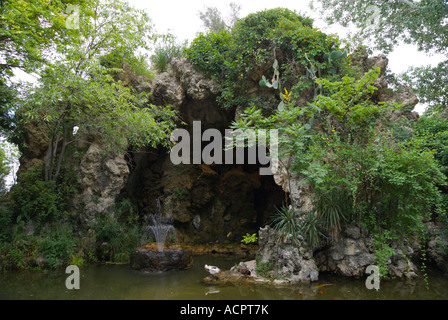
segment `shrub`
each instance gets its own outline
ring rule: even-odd
[[[173,58],[181,58],[183,55],[183,49],[186,45],[186,42],[182,43],[176,43],[176,37],[170,34],[158,35],[155,43],[154,54],[150,57],[151,65],[157,72],[162,73],[167,71],[169,64]]]
[[[290,237],[293,243],[299,243],[300,228],[300,227],[299,217],[296,210],[291,207],[286,207],[285,205],[278,209],[276,214],[275,214],[271,223],[273,228],[279,235],[278,241],[287,241]]]
[[[253,105],[255,97],[248,95],[248,89],[261,80],[263,75],[268,79],[272,78],[272,69],[273,63],[277,58],[279,65],[279,73],[283,84],[293,91],[293,98],[298,98],[304,90],[314,85],[314,80],[305,75],[305,66],[309,66],[308,58],[324,75],[329,66],[324,60],[324,54],[338,47],[338,41],[335,37],[326,35],[318,30],[312,28],[312,20],[289,10],[277,8],[256,13],[239,20],[230,31],[223,31],[217,34],[213,32],[199,35],[186,50],[186,57],[199,69],[209,74],[221,84],[222,90],[217,100],[223,107],[228,108],[239,106],[247,107]],[[278,104],[278,102],[265,109],[272,111]]]
[[[209,75],[215,80],[219,80],[224,78],[226,74],[228,65],[227,54],[230,49],[231,39],[230,32],[226,31],[219,32],[221,33],[210,32],[206,34],[201,33],[194,39],[189,48],[185,48],[184,52],[187,59],[200,69]]]
[[[53,221],[69,214],[71,209],[71,203],[73,196],[77,191],[77,184],[73,173],[65,168],[57,181],[44,181],[43,176],[43,171],[41,166],[35,166],[27,172],[22,174],[18,183],[11,187],[10,196],[12,203],[12,207],[16,222],[32,220],[39,223]]]
[[[57,223],[48,224],[43,231],[39,240],[38,247],[39,253],[43,254],[50,268],[57,268],[67,264],[71,261],[71,256],[73,256],[75,252],[75,248],[78,243],[78,238],[74,236],[72,227],[69,223],[65,223],[55,222]]]
[[[92,227],[98,247],[97,257],[102,260],[107,260],[115,262],[127,262],[132,251],[144,242],[144,228],[138,220],[138,215],[134,207],[128,199],[124,198],[116,202],[116,209],[112,212],[104,212],[97,217],[97,222]]]

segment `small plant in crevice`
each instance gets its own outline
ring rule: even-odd
[[[271,275],[269,273],[272,269],[274,265],[275,264],[271,261],[265,262],[266,263],[261,262],[260,258],[258,256],[256,259],[256,266],[255,268],[256,274],[265,278],[267,278]]]
[[[184,188],[177,187],[173,189],[176,195],[177,199],[182,200],[184,200],[188,195],[188,190]]]
[[[317,215],[322,221],[325,228],[329,233],[332,238],[337,238],[342,226],[348,219],[348,214],[351,210],[349,202],[347,201],[348,197],[341,192],[335,189],[316,196],[315,206]]]
[[[243,242],[245,244],[249,244],[257,242],[258,238],[256,234],[257,233],[253,233],[252,235],[248,233],[245,234],[247,235],[244,235],[242,240],[240,241]]]

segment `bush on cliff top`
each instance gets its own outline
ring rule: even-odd
[[[306,75],[306,68],[310,67],[310,63],[325,76],[331,76],[330,65],[324,58],[325,54],[338,49],[340,44],[338,39],[334,36],[325,34],[312,27],[312,20],[287,9],[278,8],[251,14],[238,21],[231,31],[223,31],[219,33],[210,32],[206,34],[201,33],[184,52],[188,60],[221,84],[222,88],[218,101],[225,108],[252,106],[258,100],[248,93],[249,89],[257,86],[263,75],[270,80],[273,75],[272,65],[277,59],[280,78],[282,82],[292,93],[292,99],[296,99],[303,95],[305,90],[314,86],[314,80]],[[271,110],[277,105],[273,104],[264,107]]]

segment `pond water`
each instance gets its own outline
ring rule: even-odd
[[[100,265],[81,267],[80,271],[81,277],[79,290],[68,290],[65,286],[65,281],[69,275],[65,273],[65,269],[43,273],[28,271],[0,273],[0,299],[55,300],[59,299],[68,300],[106,300],[110,299],[119,300],[206,300],[291,300],[295,299],[316,300],[338,299],[343,300],[366,299],[402,299],[406,300],[419,299],[431,299],[444,300],[448,299],[448,277],[433,270],[428,270],[429,282],[429,290],[425,288],[425,282],[421,279],[411,282],[396,280],[382,280],[379,291],[366,289],[365,279],[347,279],[329,275],[320,275],[319,281],[309,284],[284,287],[277,287],[255,284],[213,286],[202,283],[202,279],[209,274],[204,270],[204,264],[215,265],[227,270],[240,260],[220,255],[195,256],[192,268],[187,271],[175,271],[159,273],[147,273],[133,270],[127,265]]]

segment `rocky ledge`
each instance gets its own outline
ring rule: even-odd
[[[226,270],[216,274],[212,274],[204,278],[203,282],[207,284],[219,285],[230,284],[258,284],[280,286],[300,283],[301,281],[294,281],[294,279],[274,279],[268,275],[257,274],[256,267],[257,263],[256,260],[251,260],[249,261],[241,262],[236,266],[232,267],[230,270]],[[311,282],[309,281],[302,281],[304,282]]]

